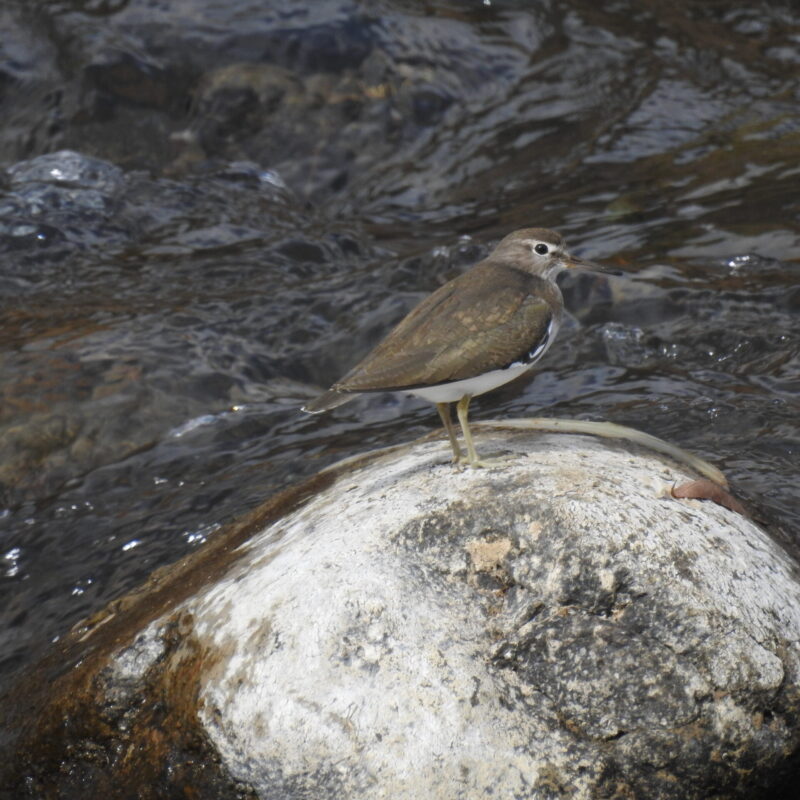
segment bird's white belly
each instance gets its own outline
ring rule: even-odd
[[[532,367],[532,363],[491,371],[475,377],[449,383],[409,390],[408,393],[434,403],[442,403],[457,402],[467,395],[476,396],[490,391],[518,377],[526,372]]]

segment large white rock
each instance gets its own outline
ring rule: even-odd
[[[120,709],[109,717],[131,723],[130,712],[174,695],[176,685],[194,687],[180,694],[181,719],[190,719],[230,776],[261,798],[370,798],[649,798],[753,797],[786,779],[800,747],[800,589],[796,566],[765,533],[743,516],[708,502],[665,497],[664,487],[696,476],[676,463],[631,444],[475,425],[482,455],[502,454],[495,469],[457,471],[447,461],[448,446],[437,439],[390,450],[335,467],[305,504],[257,529],[210,579],[128,634],[98,669],[96,701]]]

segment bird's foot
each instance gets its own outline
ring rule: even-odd
[[[450,459],[449,464],[454,468],[460,471],[464,469],[468,466],[467,462],[463,456],[454,454]]]
[[[460,448],[459,448],[451,442],[452,450],[452,456],[449,462],[454,466],[461,466],[464,464],[465,454],[463,454]]]
[[[465,465],[471,469],[489,469],[499,465],[493,460],[477,460],[475,461],[469,462]]]
[[[513,456],[506,455],[492,458],[468,460],[466,466],[473,469],[496,469],[506,467],[513,460]]]

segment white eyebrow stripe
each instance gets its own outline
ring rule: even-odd
[[[563,246],[562,244],[553,244],[555,243],[540,240],[536,240],[526,239],[527,240],[522,240],[524,244],[527,244],[533,247],[539,244],[544,244],[549,248],[551,252],[562,252]]]

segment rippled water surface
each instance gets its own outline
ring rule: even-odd
[[[742,2],[400,2],[116,2],[40,0],[0,9],[0,158],[5,169],[0,195],[0,680],[7,680],[75,622],[214,535],[217,528],[280,489],[347,455],[415,438],[438,427],[433,407],[399,395],[364,396],[326,415],[310,417],[297,408],[340,375],[424,295],[481,258],[501,236],[519,226],[540,225],[560,230],[576,253],[619,267],[623,277],[566,276],[563,286],[571,316],[533,379],[515,383],[474,402],[474,419],[535,415],[604,419],[633,426],[691,449],[719,465],[758,517],[791,546],[800,543],[800,15],[790,0],[753,8]]]

